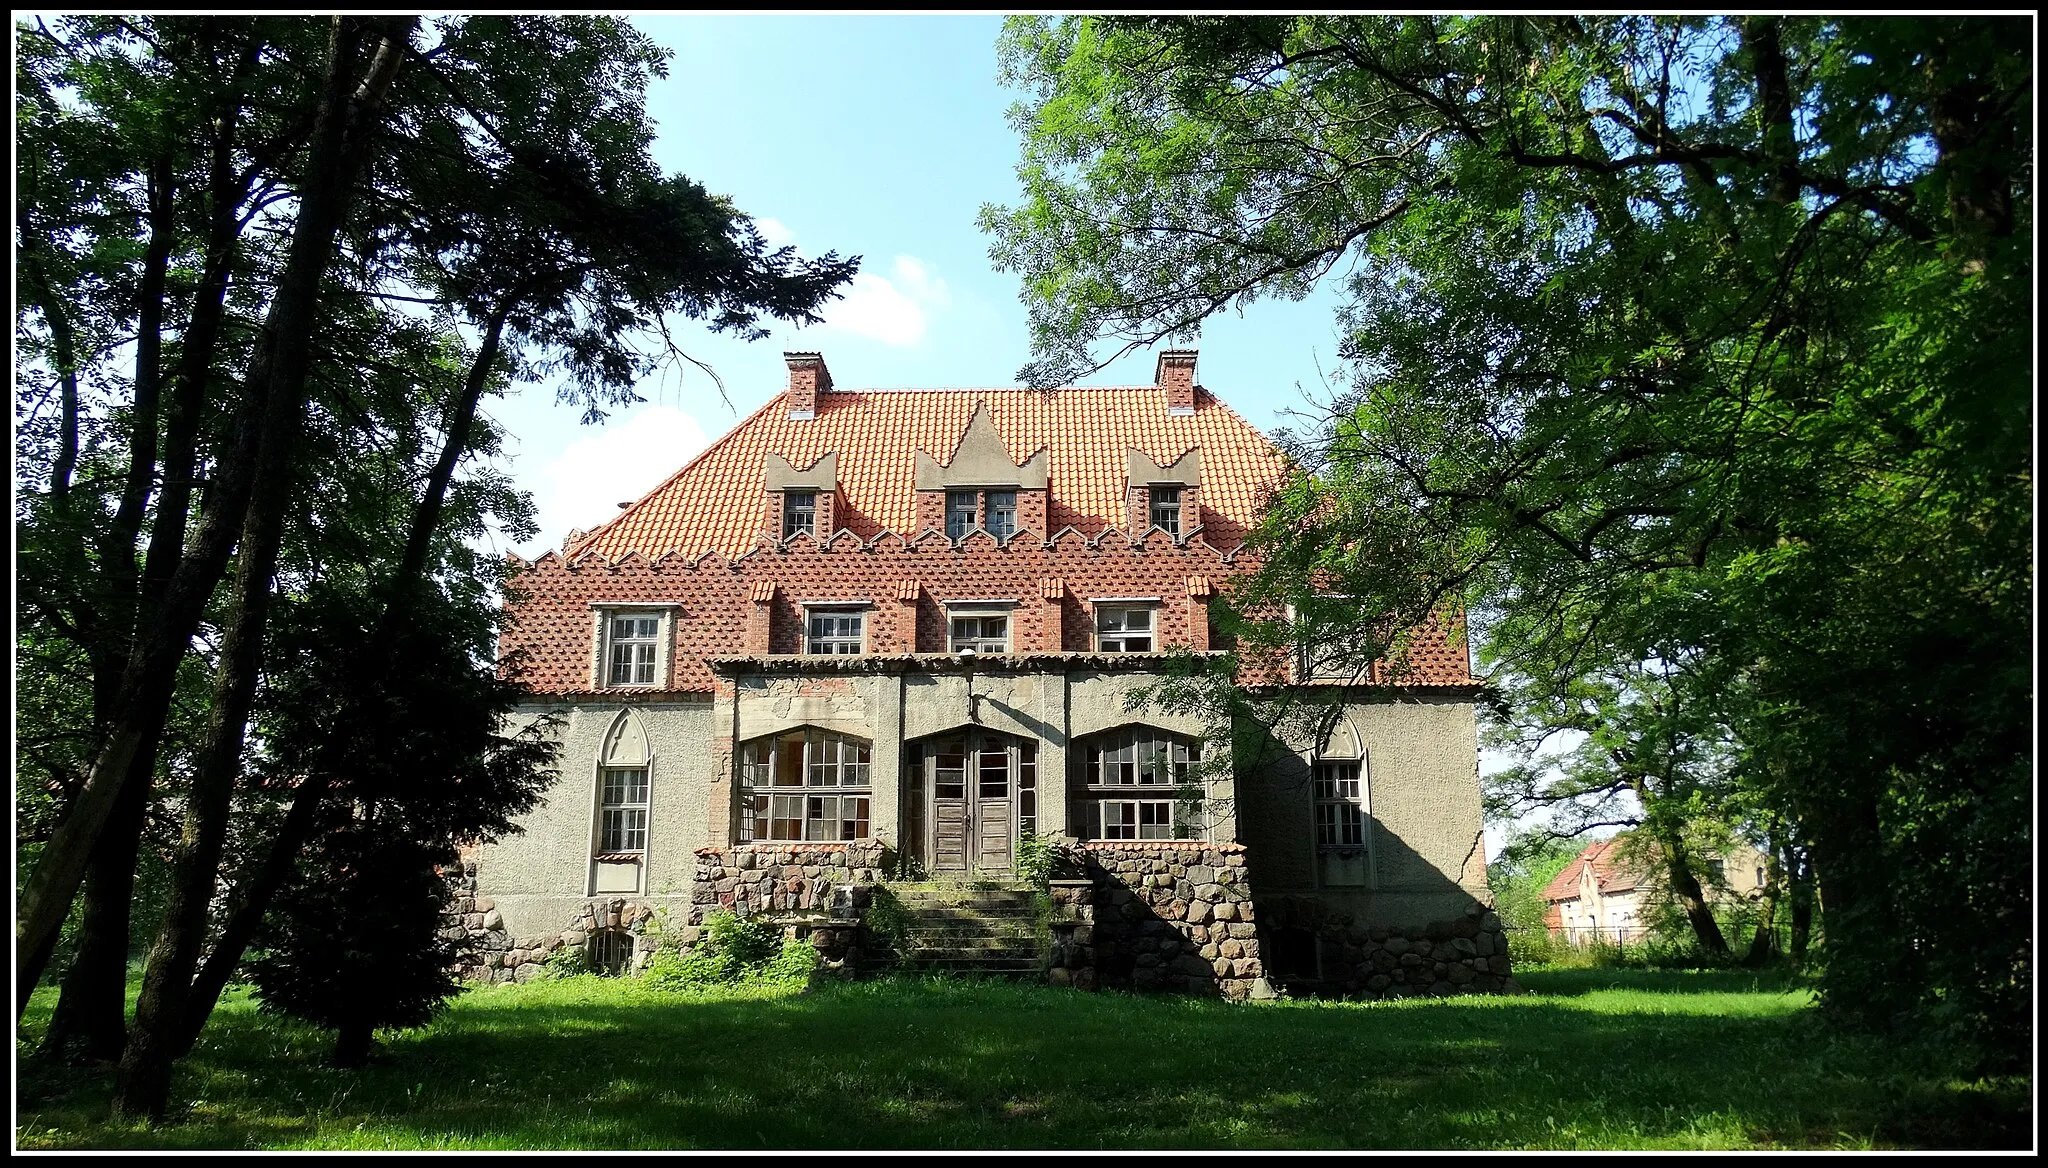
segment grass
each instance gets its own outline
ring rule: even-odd
[[[1296,1001],[1244,1004],[991,983],[901,979],[828,986],[806,996],[747,989],[688,995],[591,977],[471,990],[429,1029],[388,1035],[383,1059],[361,1073],[326,1068],[327,1034],[257,1012],[245,997],[225,1002],[175,1084],[176,1121],[156,1128],[108,1123],[109,1078],[101,1071],[39,1072],[26,1064],[17,1084],[18,1146],[31,1149],[1014,1148],[2025,1148],[2030,1139],[2029,1083],[1954,1081],[1876,1045],[1824,1036],[1803,986],[1751,973],[1556,969],[1518,975],[1533,992],[1523,997],[1352,1003]],[[21,1033],[35,1038],[50,1008],[42,990]]]

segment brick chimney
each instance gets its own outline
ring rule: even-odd
[[[818,397],[832,390],[832,380],[821,354],[816,352],[784,352],[785,360],[789,373],[789,386],[786,396],[789,418],[793,420],[809,420],[815,416]]]
[[[1159,353],[1156,370],[1156,382],[1165,394],[1169,415],[1192,415],[1195,411],[1194,378],[1197,350],[1167,350]]]

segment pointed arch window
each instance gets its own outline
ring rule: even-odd
[[[1357,730],[1346,720],[1336,727],[1313,763],[1313,788],[1318,880],[1324,887],[1369,887],[1374,882],[1369,782],[1366,757]]]
[[[646,730],[638,713],[630,709],[621,711],[606,732],[598,758],[594,822],[592,828],[590,894],[642,892],[651,831],[653,759]]]

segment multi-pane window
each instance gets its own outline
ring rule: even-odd
[[[644,768],[607,768],[603,774],[600,805],[600,832],[599,853],[604,854],[645,852],[646,846],[648,810],[648,771]]]
[[[1002,541],[1014,535],[1017,529],[1017,500],[1015,491],[991,491],[986,494],[986,528],[990,535]]]
[[[1370,862],[1367,800],[1362,760],[1324,760],[1316,763],[1314,781],[1316,836],[1322,883],[1327,886],[1360,886],[1368,883]]]
[[[978,493],[971,491],[949,491],[946,495],[946,533],[949,539],[959,540],[977,527],[977,506],[979,499]]]
[[[1181,486],[1171,486],[1155,485],[1149,488],[1150,502],[1150,524],[1176,536],[1181,535]]]
[[[865,741],[814,729],[749,742],[742,746],[738,842],[781,840],[804,841],[840,841],[867,838],[870,833],[871,781],[871,745]]]
[[[979,654],[999,654],[1010,652],[1010,621],[1008,615],[959,615],[951,617],[950,649],[955,653],[970,649]]]
[[[1195,765],[1200,762],[1200,745],[1144,727],[1132,727],[1083,740],[1072,754],[1071,785],[1079,814],[1075,818],[1089,839],[1154,839],[1199,838],[1203,835],[1203,787]]]
[[[831,610],[814,610],[807,612],[806,653],[816,655],[859,654],[863,651],[864,613],[857,611]]]
[[[1035,744],[1021,741],[1018,745],[1017,768],[1017,819],[1020,834],[1035,834],[1036,826],[1037,798]]]
[[[651,616],[612,617],[609,621],[608,685],[650,685],[654,683],[659,646],[658,641],[660,618]]]
[[[1151,652],[1154,646],[1154,613],[1150,607],[1097,607],[1096,612],[1096,645],[1099,652]]]
[[[783,494],[783,512],[782,535],[785,540],[801,533],[816,534],[817,501],[815,492],[788,491]]]

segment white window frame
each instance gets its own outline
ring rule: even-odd
[[[818,505],[818,492],[814,490],[787,490],[782,493],[783,502],[782,513],[782,539],[787,540],[801,533],[817,535]],[[808,499],[808,507],[802,509],[808,511],[810,518],[809,523],[801,526],[793,526],[793,518],[797,510],[792,503],[799,498]]]
[[[1015,535],[1018,529],[1018,493],[1014,488],[988,490],[983,494],[982,503],[985,529],[999,541],[1006,540]],[[999,508],[997,502],[998,496],[1006,496],[1008,500],[1007,506]],[[1003,520],[999,522],[998,516],[1004,516]]]
[[[1157,652],[1159,643],[1158,617],[1160,606],[1156,600],[1131,600],[1118,599],[1092,602],[1094,627],[1093,642],[1097,652]],[[1129,623],[1130,614],[1141,612],[1146,615],[1142,630],[1132,628]],[[1147,643],[1141,648],[1127,648],[1128,642],[1141,638]]]
[[[1368,761],[1361,757],[1319,757],[1312,761],[1311,789],[1318,884],[1325,887],[1372,888],[1376,884]],[[1343,773],[1348,768],[1355,772],[1348,776]]]
[[[1157,527],[1178,538],[1183,532],[1183,486],[1179,484],[1162,483],[1147,485],[1149,526]],[[1171,501],[1162,503],[1161,492],[1169,492]],[[1163,522],[1162,518],[1169,519],[1171,522]]]
[[[873,837],[873,744],[866,740],[813,727],[803,727],[748,741],[740,747],[739,810],[734,826],[735,842],[836,842]],[[782,757],[794,741],[802,754],[792,766]],[[779,782],[787,771],[796,782]],[[778,835],[778,828],[788,823],[796,825]],[[856,834],[845,834],[850,825]]]
[[[673,614],[678,604],[617,601],[591,603],[594,616],[593,631],[595,646],[592,663],[594,689],[661,689],[669,684],[673,651],[674,625]],[[655,621],[655,630],[651,640],[637,633],[623,640],[625,644],[652,646],[647,680],[612,681],[614,648],[621,644],[615,623],[622,620]]]
[[[1014,653],[1016,628],[1014,618],[1015,600],[942,600],[947,616],[947,646],[949,652],[957,654],[970,646],[978,655]],[[984,622],[991,619],[1003,620],[1001,638],[987,636]],[[976,629],[962,636],[962,624],[969,621],[976,622]]]
[[[804,614],[803,641],[803,654],[813,656],[864,655],[866,651],[868,604],[807,603],[800,606]],[[820,619],[853,619],[857,628],[850,636],[842,630],[834,630],[821,637],[814,632],[814,622]]]
[[[1148,726],[1130,726],[1077,740],[1070,755],[1070,799],[1082,804],[1075,819],[1089,840],[1207,839],[1207,806],[1199,813],[1201,822],[1185,822],[1181,816],[1181,789],[1194,783],[1207,789],[1199,773],[1203,743]],[[1127,826],[1134,834],[1120,834]]]
[[[651,802],[651,767],[642,765],[631,767],[603,766],[600,771],[598,856],[622,856],[644,857],[647,851]],[[618,837],[614,835],[613,817],[616,813],[621,824]],[[629,784],[631,775],[637,775],[637,789]],[[638,796],[614,799],[615,788],[621,796]]]

